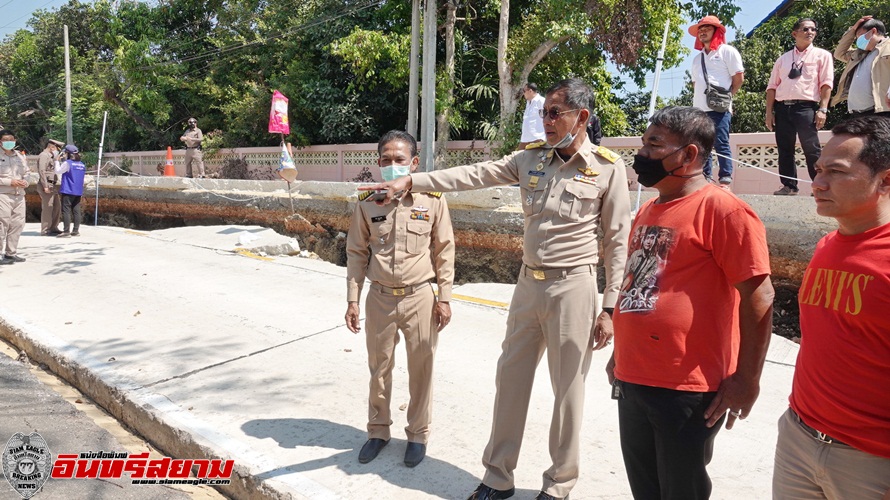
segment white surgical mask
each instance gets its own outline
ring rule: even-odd
[[[562,139],[555,145],[551,147],[554,149],[562,149],[572,144],[575,138],[575,135],[571,134],[571,128]],[[578,117],[572,127],[573,128],[578,122],[578,118],[580,118],[580,112]]]
[[[867,38],[865,32],[864,34],[858,37],[856,41],[856,47],[861,50],[866,50],[869,42],[870,40]]]
[[[16,141],[2,141],[2,148],[6,150],[12,150],[14,149],[16,145]]]
[[[384,181],[390,181],[409,175],[411,166],[410,164],[406,165],[393,165],[385,166],[380,168],[382,177]]]

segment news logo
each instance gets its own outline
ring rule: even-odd
[[[39,433],[33,432],[27,436],[20,432],[13,435],[7,443],[2,454],[2,470],[7,481],[24,499],[28,499],[35,495],[42,487],[49,477],[52,466],[52,456],[45,440]]]
[[[17,433],[11,437],[2,453],[2,470],[11,487],[25,499],[29,499],[38,493],[51,476],[54,480],[77,479],[128,479],[132,485],[198,485],[221,486],[230,484],[235,460],[211,459],[175,459],[168,457],[153,459],[146,453],[133,454],[115,451],[91,451],[74,454],[59,454],[54,460],[46,442],[40,434],[34,432],[29,435]]]

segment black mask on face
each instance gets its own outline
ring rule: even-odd
[[[638,182],[645,187],[651,187],[655,185],[666,177],[673,175],[673,172],[683,167],[683,164],[668,172],[664,167],[663,160],[675,154],[686,146],[678,148],[674,151],[659,159],[654,159],[642,156],[638,154],[634,156],[634,162],[632,167],[638,178]],[[683,178],[691,178],[695,175],[689,175],[687,176],[677,176]]]

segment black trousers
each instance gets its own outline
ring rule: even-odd
[[[815,177],[815,164],[821,153],[821,147],[814,121],[818,103],[814,102],[796,103],[789,106],[778,100],[775,104],[775,124],[774,128],[778,154],[779,173],[783,176],[780,183],[798,191],[797,172],[795,161],[795,141],[799,138],[806,162],[809,175],[811,180]]]
[[[713,443],[725,417],[711,428],[707,428],[704,412],[715,396],[715,392],[688,392],[634,384],[618,381],[623,395],[618,402],[621,446],[628,478],[634,498],[638,500],[687,500],[706,499],[710,497],[712,486],[706,467],[713,455]]]
[[[62,216],[64,228],[64,232],[68,232],[72,222],[72,212],[73,214],[73,232],[78,232],[82,217],[81,196],[61,194],[62,208]]]

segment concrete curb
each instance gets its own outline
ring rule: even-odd
[[[46,365],[51,371],[87,395],[118,420],[144,437],[158,449],[171,456],[201,459],[236,459],[231,485],[217,487],[226,495],[239,499],[252,500],[257,499],[290,500],[296,498],[313,498],[282,491],[272,487],[269,480],[260,480],[244,466],[238,464],[237,458],[221,452],[205,434],[213,429],[205,428],[195,428],[185,421],[169,422],[163,415],[169,416],[171,412],[161,410],[158,406],[165,405],[166,399],[123,378],[115,375],[105,367],[105,363],[75,348],[66,345],[51,334],[28,327],[11,312],[0,308],[0,335],[19,349],[25,351],[33,363]],[[183,414],[177,407],[174,412]]]

